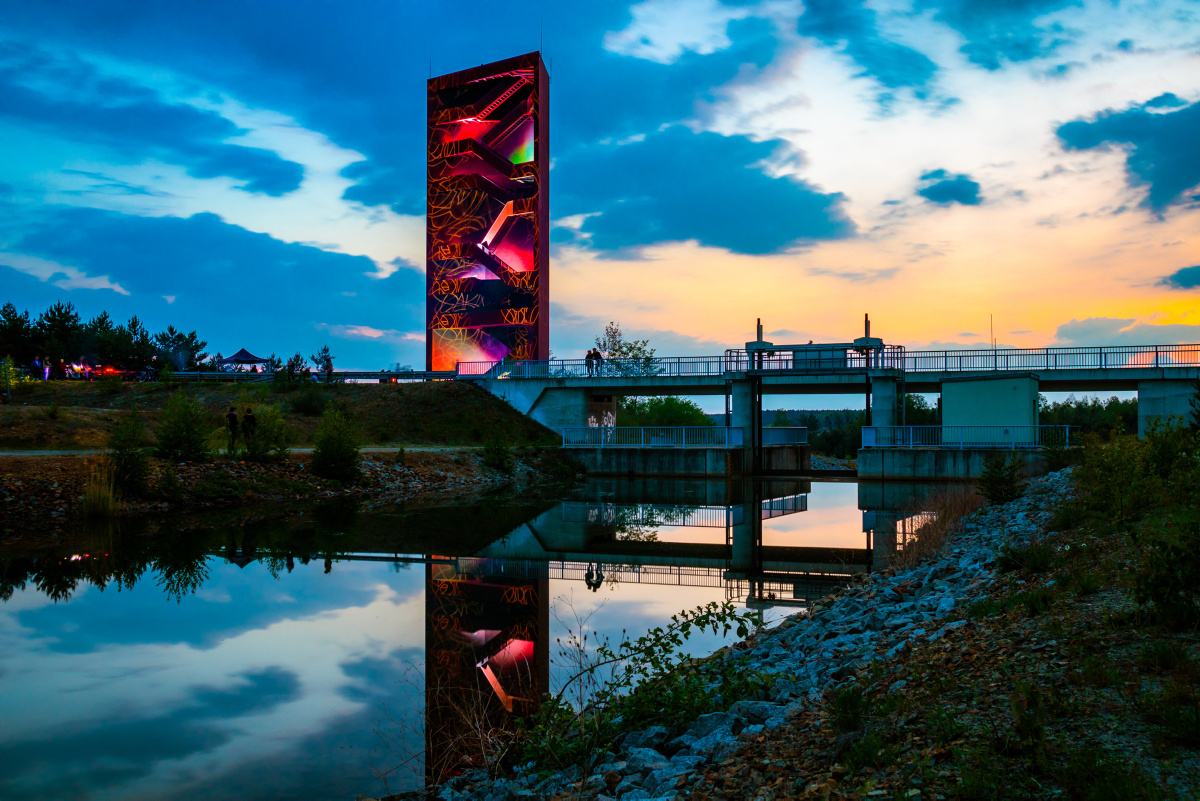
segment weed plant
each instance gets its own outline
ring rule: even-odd
[[[210,415],[194,398],[182,392],[177,392],[168,398],[161,415],[161,423],[156,433],[157,445],[155,452],[158,457],[175,461],[201,461],[211,458],[207,440],[211,424]]]
[[[1056,562],[1055,553],[1051,547],[1042,543],[1033,543],[1027,546],[1004,545],[997,556],[997,568],[1002,572],[1022,571],[1027,574],[1039,574],[1047,572],[1055,566]]]
[[[43,414],[46,419],[53,421],[65,421],[67,416],[58,403],[54,402],[43,410]]]
[[[108,438],[109,460],[112,465],[115,485],[122,494],[135,496],[141,494],[145,491],[150,469],[150,465],[146,447],[147,433],[145,424],[136,403],[130,411],[119,419]]]
[[[257,425],[253,435],[244,438],[245,455],[247,459],[258,462],[284,461],[288,458],[289,452],[288,448],[291,432],[278,407],[270,405],[262,405],[255,408],[254,415]]]
[[[312,463],[312,473],[321,477],[346,482],[357,481],[360,477],[360,435],[353,421],[337,408],[329,408],[323,414],[315,435]]]
[[[980,507],[980,498],[968,490],[956,488],[939,490],[920,502],[912,511],[930,513],[930,520],[916,530],[912,539],[905,542],[903,548],[897,551],[891,563],[901,569],[911,568],[937,553],[951,536],[960,529],[963,519]]]
[[[114,517],[119,513],[120,505],[115,493],[113,469],[110,463],[106,460],[102,460],[93,465],[83,498],[83,511],[85,516],[92,519]]]

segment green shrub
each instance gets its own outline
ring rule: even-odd
[[[313,473],[322,477],[342,481],[356,481],[360,476],[359,434],[354,422],[336,408],[330,408],[323,414],[315,435],[312,468]]]
[[[394,462],[397,466],[403,466],[406,462],[406,449],[403,447],[398,447],[395,453]]]
[[[156,488],[158,496],[171,503],[179,503],[183,501],[185,496],[185,491],[174,464],[166,463],[161,467]]]
[[[58,403],[54,402],[53,404],[43,410],[43,415],[46,419],[54,421],[60,420],[64,420],[68,417],[62,410]]]
[[[1129,435],[1116,435],[1107,441],[1095,436],[1086,436],[1079,466],[1075,474],[1078,488],[1082,491],[1083,501],[1099,522],[1115,525],[1130,518],[1162,498],[1163,482],[1149,467],[1148,442]]]
[[[1189,627],[1200,621],[1200,519],[1195,512],[1186,512],[1153,528],[1140,539],[1141,551],[1141,563],[1135,575],[1135,595],[1140,604],[1150,604],[1166,623],[1182,627]]]
[[[1011,598],[1011,605],[1021,605],[1028,616],[1032,617],[1044,614],[1054,602],[1056,595],[1053,588],[1043,587],[1015,594]]]
[[[512,448],[498,441],[494,440],[484,447],[482,451],[482,461],[485,466],[503,473],[511,473],[515,468],[515,462],[512,452]]]
[[[1045,726],[1047,717],[1044,701],[1044,694],[1040,686],[1031,681],[1017,682],[1010,700],[1011,709],[1014,719],[1014,730],[1019,744],[1032,758],[1035,764],[1040,765],[1045,758],[1046,746],[1046,735]]]
[[[864,725],[867,708],[867,700],[863,692],[859,687],[852,686],[839,691],[833,700],[833,715],[832,720],[835,730],[842,734],[859,730]]]
[[[1200,746],[1200,700],[1195,683],[1188,681],[1168,681],[1161,692],[1147,694],[1140,699],[1142,711],[1147,720],[1158,727],[1166,740],[1192,748]]]
[[[137,495],[145,491],[150,468],[146,447],[147,432],[145,424],[136,405],[119,419],[108,438],[109,459],[113,467],[113,478],[116,488],[124,494]]]
[[[1017,570],[1030,574],[1038,574],[1047,572],[1055,566],[1056,558],[1054,551],[1050,546],[1040,543],[1033,543],[1028,546],[1020,547],[1008,545],[1003,546],[997,556],[997,568],[1002,572],[1011,572]]]
[[[315,417],[323,414],[328,404],[327,394],[317,385],[310,383],[295,393],[291,399],[289,405],[290,410],[294,413],[309,417]]]
[[[1005,504],[1021,496],[1025,483],[1024,469],[1020,457],[1014,452],[992,450],[984,458],[983,470],[978,480],[978,492],[991,504]]]
[[[1191,664],[1191,660],[1185,647],[1177,641],[1165,640],[1156,640],[1144,645],[1138,654],[1138,661],[1145,668],[1158,672],[1171,672]]]
[[[256,408],[254,414],[257,424],[253,436],[243,437],[246,458],[256,462],[279,461],[287,460],[289,453],[288,446],[290,430],[279,409],[275,406],[265,405]]]
[[[1134,762],[1128,762],[1112,756],[1092,745],[1078,747],[1069,753],[1063,767],[1056,772],[1056,776],[1070,798],[1091,801],[1156,801],[1166,797],[1152,779],[1145,774]]]
[[[155,453],[158,457],[177,461],[195,461],[208,459],[211,455],[206,443],[211,427],[210,414],[193,398],[180,391],[168,398],[162,413],[160,425],[156,433],[157,445]]]
[[[1052,514],[1048,524],[1049,530],[1060,532],[1074,530],[1083,524],[1086,519],[1086,512],[1081,503],[1074,499],[1070,499],[1063,502]]]
[[[871,732],[862,737],[848,748],[843,759],[843,765],[850,773],[855,773],[864,767],[874,769],[883,768],[895,761],[897,749],[893,747],[889,747],[877,733]]]

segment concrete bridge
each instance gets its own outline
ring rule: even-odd
[[[902,398],[905,392],[940,393],[943,426],[1037,425],[1037,404],[1039,391],[1099,392],[1136,390],[1139,400],[1139,435],[1156,416],[1187,415],[1195,381],[1200,375],[1200,344],[946,351],[910,351],[866,337],[850,343],[811,345],[776,345],[758,340],[722,356],[606,360],[598,366],[579,360],[460,363],[454,378],[474,381],[551,429],[615,425],[615,399],[620,396],[725,395],[731,426],[740,427],[760,443],[762,395],[770,394],[863,394],[869,423],[879,427],[905,425]]]

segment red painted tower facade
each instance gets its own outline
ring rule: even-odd
[[[548,76],[539,53],[535,52],[428,80],[427,171],[427,313],[426,368],[432,370],[454,370],[456,363],[549,358],[548,327],[549,270],[548,145]]]

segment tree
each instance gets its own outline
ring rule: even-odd
[[[307,364],[300,352],[296,352],[288,361],[286,365],[287,374],[289,379],[294,378],[296,374],[307,370]]]
[[[648,340],[626,340],[618,322],[610,321],[606,326],[603,335],[595,339],[595,346],[607,360],[603,368],[605,373],[625,376],[632,375],[654,375],[657,370],[653,362],[655,349],[649,346]]]
[[[323,345],[321,349],[315,354],[309,356],[316,370],[324,370],[327,362],[331,365],[336,357],[331,354],[328,345]]]
[[[786,410],[778,409],[780,410],[776,410],[772,421],[769,427],[789,427],[791,424],[789,416]]]
[[[153,341],[159,358],[172,364],[176,369],[187,370],[195,370],[200,362],[209,355],[203,351],[208,342],[199,340],[194,330],[186,334],[169,325],[166,330],[155,335]]]
[[[11,302],[6,302],[0,309],[0,356],[9,355],[18,364],[27,364],[37,355],[36,331],[27,311],[19,312]]]
[[[904,413],[905,424],[912,426],[934,426],[939,424],[937,409],[931,406],[923,395],[906,393],[904,397],[905,408]]]
[[[671,396],[644,398],[626,397],[619,400],[617,419],[622,426],[645,427],[672,426],[714,426],[714,421],[700,406],[690,399]]]
[[[84,331],[81,320],[72,303],[57,301],[39,316],[36,326],[37,332],[46,355],[53,360],[74,360],[79,358]]]
[[[283,363],[276,355],[273,351],[268,358],[267,371],[274,373],[282,369]]]

